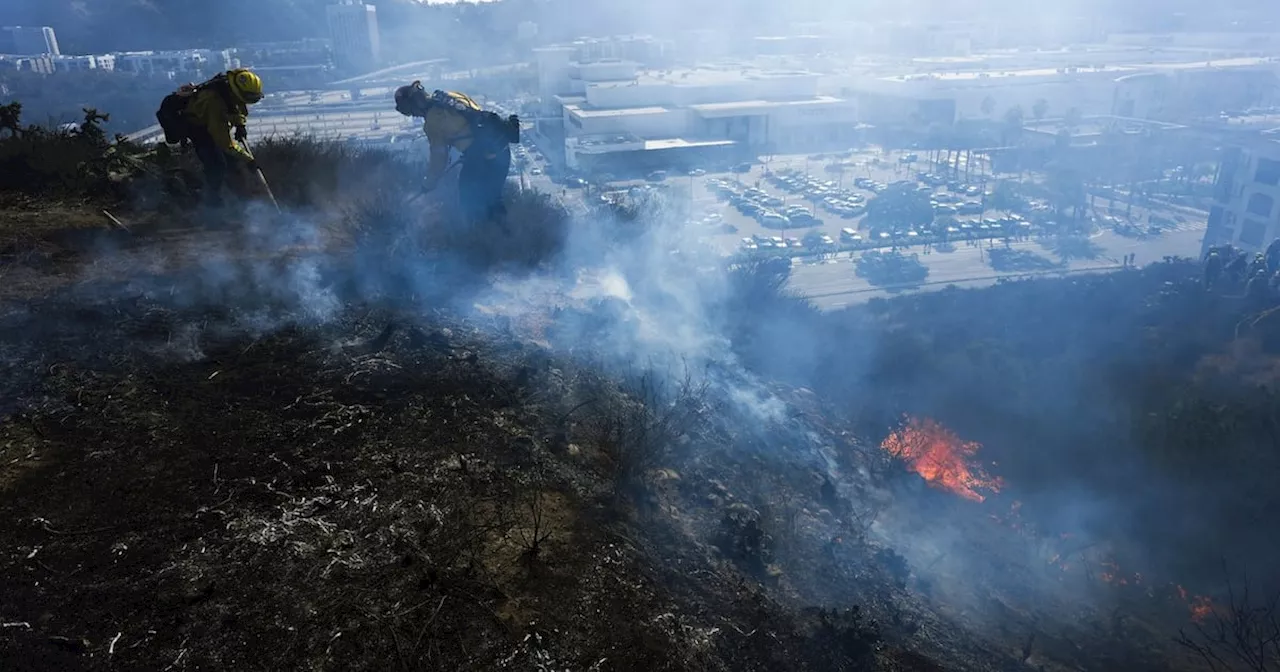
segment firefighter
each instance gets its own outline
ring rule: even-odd
[[[1212,249],[1206,257],[1204,265],[1204,287],[1212,290],[1222,275],[1224,264],[1224,260],[1222,254],[1216,249]]]
[[[205,192],[206,203],[212,207],[222,206],[222,189],[230,169],[257,171],[257,166],[252,156],[242,144],[247,137],[246,125],[249,107],[263,98],[263,82],[258,75],[247,69],[235,69],[219,75],[197,86],[185,88],[176,95],[184,98],[180,112],[182,130],[203,167],[206,179]]]
[[[503,192],[512,162],[510,145],[519,142],[519,121],[515,114],[503,119],[495,113],[484,110],[466,94],[438,90],[429,94],[418,80],[395,91],[396,110],[404,115],[424,119],[423,129],[430,146],[429,166],[423,184],[423,191],[433,191],[449,166],[448,160],[450,149],[456,149],[461,153],[458,186],[459,205],[464,217],[471,222],[502,218],[505,213]]]
[[[1247,253],[1232,249],[1227,261],[1224,266],[1223,273],[1229,283],[1233,286],[1244,283],[1247,279],[1246,271],[1247,271],[1249,260]]]
[[[1247,284],[1245,293],[1246,299],[1256,306],[1260,307],[1268,301],[1270,292],[1269,283],[1269,278],[1265,268],[1258,268],[1250,278]]]
[[[1271,242],[1265,250],[1264,254],[1266,261],[1266,265],[1269,272],[1274,273],[1280,269],[1280,237]]]

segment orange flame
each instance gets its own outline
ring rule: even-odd
[[[981,446],[977,443],[964,441],[933,420],[909,418],[905,426],[889,435],[880,445],[883,450],[906,461],[910,469],[922,476],[928,483],[973,501],[983,502],[986,498],[979,491],[1000,492],[1001,480],[989,475],[973,461]]]
[[[1198,595],[1193,597],[1189,603],[1189,607],[1192,621],[1199,623],[1214,613],[1214,605],[1211,599],[1204,596]]]

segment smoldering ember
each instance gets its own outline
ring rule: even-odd
[[[0,59],[0,593],[0,670],[410,670],[822,672],[1280,670],[1280,434],[1280,253],[1273,126],[1278,46],[1262,9],[1117,9],[1106,19],[1079,3],[1059,3],[1045,15],[925,4],[722,8],[529,3],[262,3],[262,26],[186,28],[166,10],[19,1],[1,17],[0,51],[46,50]],[[191,44],[245,43],[225,50],[136,51],[154,20]],[[133,20],[143,32],[130,39],[87,28],[86,14],[101,27]]]

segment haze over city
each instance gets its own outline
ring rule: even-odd
[[[653,0],[225,0],[221,3],[9,0],[0,7],[0,521],[0,669],[224,669],[934,672],[940,670],[1276,672],[1280,651],[1280,550],[1280,452],[1280,15],[1264,2],[929,0]]]

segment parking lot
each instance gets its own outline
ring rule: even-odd
[[[1013,242],[1054,234],[1051,205],[1033,201],[1016,213],[991,208],[997,181],[975,160],[967,180],[962,169],[958,180],[933,173],[924,157],[906,151],[889,152],[867,149],[815,155],[780,155],[718,171],[669,172],[626,180],[591,175],[551,179],[543,173],[551,168],[536,158],[526,163],[525,182],[553,194],[576,211],[610,192],[625,192],[656,187],[663,189],[688,216],[688,236],[705,241],[724,254],[811,256],[839,251],[853,251],[880,248],[910,248],[918,250],[948,242],[962,248],[975,246],[978,241]],[[1090,232],[1113,231],[1136,242],[1155,234],[1203,228],[1204,219],[1137,206],[1129,208],[1100,199],[1084,213],[1083,228]],[[933,209],[933,220],[897,230],[870,228],[865,209],[886,191],[912,191]],[[1150,217],[1162,223],[1158,228],[1149,225]],[[1017,179],[1009,174],[999,179]]]
[[[672,178],[666,181],[690,180],[692,222],[724,252],[777,253],[781,247],[795,254],[885,246],[908,246],[927,242],[930,231],[871,231],[865,222],[867,204],[894,184],[928,193],[938,218],[950,218],[938,232],[953,239],[1016,236],[1026,233],[1029,227],[1018,215],[984,209],[985,182],[948,182],[930,174],[930,184],[921,183],[906,155],[885,158],[873,151],[847,152],[837,154],[775,157],[766,162],[739,167],[740,171]]]

